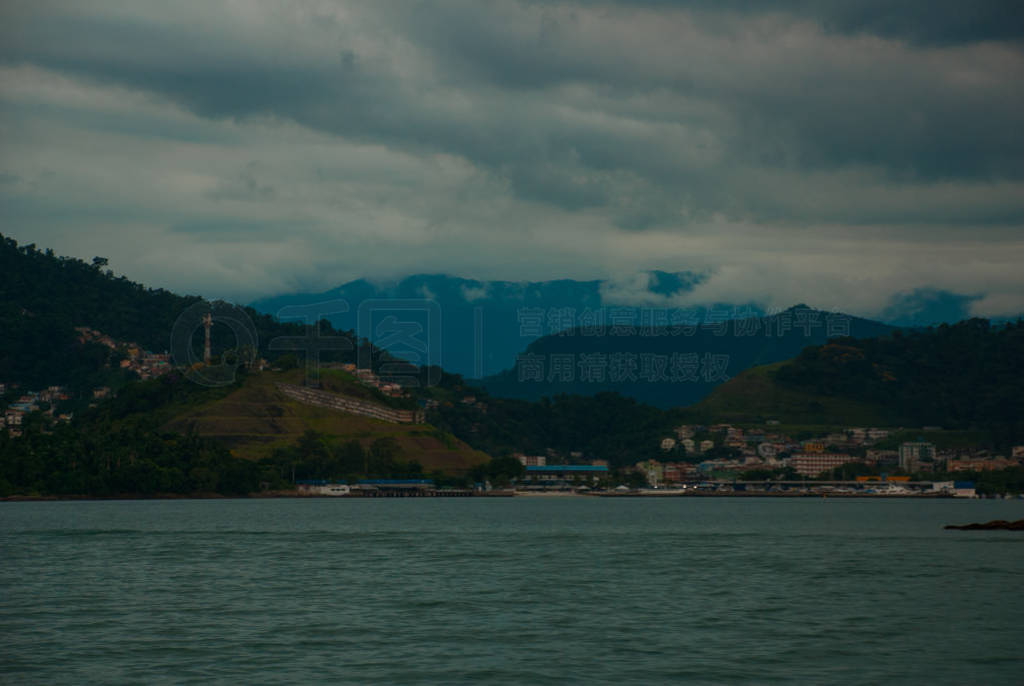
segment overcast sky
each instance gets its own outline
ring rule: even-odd
[[[988,316],[1024,312],[1024,15],[1017,2],[910,1],[482,2],[118,1],[54,2],[4,0],[0,21],[0,232],[71,256],[108,256],[113,269],[152,286],[242,300],[295,290],[323,290],[358,277],[381,279],[432,271],[482,279],[617,278],[648,268],[708,274],[688,300],[811,305],[873,315],[922,288],[971,297],[972,312]]]

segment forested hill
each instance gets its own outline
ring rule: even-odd
[[[615,322],[601,322],[599,326],[572,329],[557,335],[546,336],[532,343],[513,369],[484,380],[484,386],[495,396],[533,400],[564,393],[586,395],[612,391],[661,408],[684,406],[699,401],[724,381],[751,367],[791,359],[808,345],[822,344],[834,336],[872,337],[888,335],[894,328],[875,321],[798,305],[775,315],[740,319],[709,321],[706,317],[695,321],[682,320],[663,327],[617,326]]]
[[[6,325],[38,329],[42,325],[90,326],[117,339],[134,341],[150,350],[161,351],[168,347],[169,333],[176,318],[189,306],[202,300],[195,296],[180,296],[161,289],[147,288],[107,269],[104,258],[95,258],[91,264],[79,259],[56,256],[52,250],[39,250],[33,244],[20,246],[12,239],[0,236],[0,315]]]
[[[1024,436],[1024,324],[1020,321],[999,325],[980,319],[972,319],[956,324],[909,332],[894,331],[890,336],[861,340],[843,339],[804,349],[791,363],[783,365],[775,372],[775,383],[784,388],[822,396],[834,396],[876,405],[901,422],[916,425],[934,425],[946,428],[976,428],[991,431],[997,443]]]
[[[41,250],[32,245],[19,246],[15,240],[0,235],[0,352],[0,382],[17,382],[28,388],[41,388],[52,384],[76,386],[99,385],[98,370],[108,366],[110,350],[95,343],[81,343],[74,327],[89,327],[122,342],[130,342],[157,353],[169,350],[175,322],[192,306],[204,302],[199,296],[180,296],[164,290],[148,288],[106,269],[106,260],[97,257],[91,263],[75,258],[59,257],[51,250]],[[261,353],[269,359],[284,353],[267,347],[275,337],[303,335],[307,329],[301,324],[280,321],[249,308],[239,308],[252,323]],[[321,322],[320,335],[347,337],[351,351],[325,352],[325,359],[355,359],[356,337],[350,332],[340,332]],[[213,325],[214,350],[224,350],[236,346],[235,336],[227,326]],[[374,359],[380,359],[379,352],[366,345]]]

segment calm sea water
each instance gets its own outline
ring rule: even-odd
[[[1024,502],[709,498],[665,499],[518,498],[514,499],[240,500],[0,503],[0,680],[9,683],[506,683],[513,684],[723,682],[788,683],[1020,683],[1024,678],[1024,537],[1021,533],[942,531],[943,524],[1024,518]]]

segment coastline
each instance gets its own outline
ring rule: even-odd
[[[964,498],[942,493],[928,494],[897,494],[801,493],[744,491],[730,492],[595,492],[581,493],[569,491],[518,492],[489,493],[485,492],[473,493],[468,497],[485,498],[724,498],[801,498],[870,500],[874,499],[955,500],[1021,499],[1021,496],[1008,496]],[[466,494],[450,495],[440,492],[428,495],[383,495],[369,496],[305,494],[288,491],[233,495],[207,493],[185,494],[122,494],[106,496],[88,495],[15,495],[0,497],[0,502],[38,502],[184,500],[238,500],[293,499],[304,500],[339,499],[356,500],[380,498],[435,498],[466,497]]]

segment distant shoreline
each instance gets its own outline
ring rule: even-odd
[[[972,500],[1007,499],[1002,497],[994,498],[960,498],[946,494],[842,494],[741,492],[643,493],[631,492],[627,493],[523,492],[495,494],[480,493],[468,497],[481,498],[654,498],[786,498],[849,499]],[[107,496],[76,495],[44,496],[15,495],[0,497],[0,502],[50,502],[176,500],[264,500],[269,499],[334,500],[401,499],[408,498],[431,499],[452,497],[442,494],[423,496],[339,496],[312,494],[301,494],[293,492],[277,492],[246,495],[228,495],[204,493],[184,495],[178,494],[157,494],[149,495],[127,494]],[[1011,496],[1011,500],[1020,498]]]

